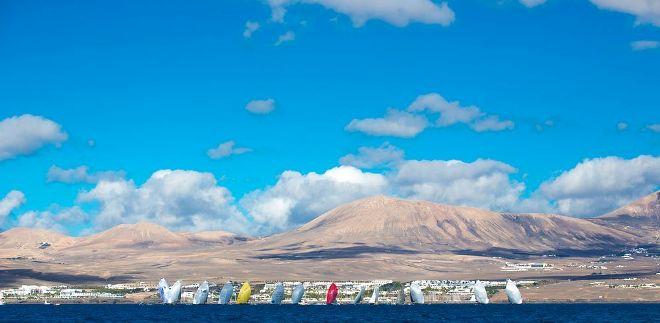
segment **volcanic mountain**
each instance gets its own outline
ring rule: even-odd
[[[637,236],[649,243],[653,243],[657,244],[660,240],[660,191],[656,191],[631,203],[597,218],[592,219],[592,222],[602,225],[613,227]]]
[[[382,196],[377,196],[359,200],[333,209],[295,230],[256,241],[254,245],[266,249],[301,250],[307,248],[321,248],[371,246],[386,249],[404,248],[410,250],[445,251],[463,253],[502,251],[529,253],[553,252],[559,250],[567,250],[583,252],[637,244],[636,236],[582,219],[552,214],[512,214],[493,212],[476,208],[444,205],[423,201],[406,200]]]
[[[41,229],[18,227],[0,233],[0,252],[2,256],[7,258],[12,257],[37,257],[42,256],[55,250],[59,250],[70,246],[76,242],[74,238],[52,231]]]
[[[84,247],[94,249],[133,249],[156,248],[166,249],[169,248],[184,248],[189,247],[192,243],[183,235],[170,231],[166,228],[157,224],[146,222],[141,222],[136,224],[121,224],[102,232],[85,237],[79,238],[73,247],[78,248]]]

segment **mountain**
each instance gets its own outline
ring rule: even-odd
[[[591,220],[592,222],[627,232],[644,240],[648,243],[653,243],[657,244],[660,240],[660,190],[648,195],[606,214]]]
[[[136,224],[121,224],[102,232],[85,237],[79,238],[73,247],[77,249],[82,247],[90,249],[150,249],[187,248],[192,246],[192,242],[181,234],[175,233],[160,225],[147,222],[141,222]]]
[[[639,221],[646,221],[657,222],[660,217],[660,191],[656,191],[629,204],[599,217],[602,219],[617,219],[621,220],[632,219]]]
[[[279,249],[294,252],[308,248],[369,248],[421,250],[446,251],[464,253],[503,251],[530,253],[540,253],[561,250],[586,251],[601,250],[613,247],[636,244],[636,238],[629,234],[582,219],[558,215],[544,214],[510,214],[493,212],[476,208],[444,205],[423,201],[406,200],[382,196],[377,196],[356,201],[336,208],[295,230],[256,241],[252,244],[265,250]]]
[[[7,258],[16,257],[29,257],[27,258],[41,257],[54,251],[68,247],[75,243],[75,239],[57,232],[41,229],[21,227],[17,227],[0,233],[0,251],[3,257]]]

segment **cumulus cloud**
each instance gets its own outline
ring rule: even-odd
[[[545,3],[547,1],[545,0],[519,0],[520,2],[520,3],[529,8],[535,7]]]
[[[596,6],[601,9],[624,13],[632,15],[637,18],[637,23],[649,23],[660,27],[660,2],[656,0],[589,0]]]
[[[96,230],[102,230],[121,223],[136,223],[142,221],[147,221],[157,223],[177,231],[226,230],[234,232],[247,232],[247,221],[241,213],[234,205],[234,200],[229,190],[224,187],[218,185],[213,174],[186,170],[160,170],[152,174],[144,184],[138,186],[131,180],[108,181],[102,180],[93,189],[79,194],[78,200],[82,203],[98,203],[99,211],[94,217],[93,223]]]
[[[349,154],[340,158],[340,164],[345,165],[352,166],[363,169],[367,169],[381,167],[392,166],[402,161],[404,156],[404,151],[386,142],[378,147],[362,147],[358,148],[358,154]]]
[[[247,20],[245,27],[245,29],[243,33],[243,37],[246,38],[251,38],[253,33],[259,29],[260,28],[260,24],[258,22],[248,21]]]
[[[660,132],[660,123],[655,123],[657,124],[651,124],[646,127],[648,129],[652,131],[657,133]]]
[[[540,187],[539,191],[555,205],[559,212],[570,215],[581,216],[590,216],[603,214],[631,201],[656,190],[660,182],[660,158],[656,157],[643,155],[632,159],[625,159],[618,157],[611,157],[587,159],[553,179],[544,182]]]
[[[251,149],[242,147],[235,147],[235,143],[233,140],[231,141],[224,142],[220,144],[215,148],[212,148],[207,151],[207,155],[212,159],[219,159],[227,157],[233,155],[238,155],[246,153],[252,151]]]
[[[635,51],[640,51],[659,48],[660,46],[660,42],[651,40],[638,40],[640,41],[635,41],[631,42],[631,48]]]
[[[64,169],[54,165],[49,168],[47,175],[47,182],[58,182],[71,184],[74,183],[95,183],[101,180],[109,180],[107,181],[122,179],[126,176],[124,171],[112,171],[90,172],[88,167],[83,165],[75,168],[68,169]]]
[[[282,22],[286,12],[286,8],[292,5],[303,3],[308,4],[317,4],[334,11],[349,16],[356,27],[363,26],[367,21],[372,19],[381,20],[396,26],[402,27],[415,22],[429,24],[439,24],[445,26],[449,25],[455,20],[455,15],[452,9],[448,6],[446,2],[436,3],[430,0],[364,0],[360,1],[348,0],[268,0],[272,11],[272,20],[276,22]]]
[[[422,112],[439,113],[439,117],[436,122],[436,126],[441,127],[445,127],[460,123],[467,124],[472,129],[478,132],[491,131],[500,131],[514,128],[514,123],[509,120],[500,120],[499,116],[485,114],[479,107],[473,106],[463,106],[457,101],[450,102],[438,93],[428,93],[430,94],[420,95],[414,100],[408,108],[409,112]]]
[[[78,225],[86,223],[89,219],[89,215],[77,206],[72,207],[59,210],[35,211],[31,211],[21,214],[18,219],[17,225],[23,227],[28,227],[44,229],[56,231],[63,233],[68,233],[66,229],[72,225]]]
[[[313,172],[305,174],[294,171],[286,171],[282,173],[274,186],[252,192],[246,195],[240,202],[252,217],[256,223],[262,226],[261,230],[267,232],[284,230],[307,222],[321,214],[341,204],[363,197],[384,193],[387,188],[387,180],[383,175],[365,172],[350,166],[340,166],[328,170],[321,174]]]
[[[473,162],[466,162],[455,160],[410,160],[402,163],[392,176],[392,184],[400,196],[456,205],[463,205],[498,210],[509,210],[514,207],[525,188],[524,184],[511,179],[510,175],[516,172],[515,168],[503,162],[485,159],[480,159]]]
[[[275,100],[271,98],[263,100],[253,100],[248,103],[245,108],[248,111],[255,114],[267,114],[271,112],[275,109]]]
[[[428,126],[428,122],[425,117],[407,112],[394,109],[388,109],[386,115],[381,118],[353,119],[344,129],[352,132],[362,132],[374,136],[389,136],[407,138],[414,137],[421,132]]]
[[[26,114],[24,115],[11,117],[0,121],[0,161],[13,158],[20,155],[28,155],[48,144],[58,145],[67,140],[67,135],[59,124],[40,116]]]
[[[21,192],[16,190],[12,190],[2,199],[0,201],[0,225],[3,224],[7,216],[15,209],[22,205],[26,200],[25,195]]]
[[[286,42],[290,42],[295,40],[295,33],[292,31],[287,31],[287,32],[279,36],[275,43],[275,46],[278,46]]]
[[[426,111],[440,114],[440,117],[436,120],[436,125],[443,127],[459,123],[470,123],[485,114],[476,106],[461,106],[458,101],[449,102],[442,96],[436,93],[431,93],[418,96],[407,109],[412,112],[422,112]]]

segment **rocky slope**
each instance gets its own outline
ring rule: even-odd
[[[548,214],[505,214],[475,208],[444,205],[423,201],[412,201],[381,196],[377,196],[356,201],[336,208],[295,230],[256,241],[254,245],[266,249],[286,249],[290,250],[341,245],[394,247],[416,250],[425,250],[465,252],[502,250],[506,251],[535,253],[550,252],[557,250],[572,250],[579,251],[602,250],[616,246],[635,245],[636,239],[633,235],[600,225],[587,220],[564,216]]]

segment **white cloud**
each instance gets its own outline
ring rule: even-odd
[[[659,48],[660,46],[660,42],[652,40],[638,40],[640,41],[635,41],[631,42],[631,48],[635,51],[640,51]]]
[[[629,127],[628,123],[624,122],[620,122],[618,123],[617,124],[617,128],[619,131],[623,131],[627,129]]]
[[[443,127],[459,123],[470,123],[484,114],[478,107],[474,106],[463,107],[458,101],[449,102],[442,96],[436,93],[428,93],[430,94],[421,95],[416,98],[408,108],[409,111],[414,112],[422,112],[426,111],[436,113],[440,113],[440,116],[436,122],[436,125]]]
[[[246,153],[252,151],[251,149],[242,147],[234,147],[236,142],[232,141],[228,141],[218,145],[216,148],[212,148],[207,151],[207,155],[212,159],[219,159],[227,157],[233,155],[237,155]]]
[[[17,222],[17,226],[37,228],[57,231],[63,233],[68,233],[67,226],[83,224],[89,220],[89,215],[77,206],[54,211],[49,210],[40,212],[34,211],[30,211],[20,215]]]
[[[660,132],[660,123],[655,123],[657,124],[651,124],[646,127],[648,129],[652,131],[657,133]]]
[[[58,145],[67,139],[67,134],[63,132],[60,125],[52,121],[39,116],[26,114],[24,115],[11,117],[0,121],[0,161],[13,158],[20,155],[27,155],[32,153],[44,146],[50,144]]]
[[[245,27],[245,29],[243,33],[243,37],[246,38],[251,38],[253,33],[259,29],[260,28],[260,24],[258,22],[248,21],[247,20]]]
[[[545,0],[519,0],[520,2],[520,3],[529,8],[535,7],[545,3],[547,1]]]
[[[389,136],[406,138],[410,138],[415,136],[424,130],[428,126],[428,122],[424,116],[417,115],[403,111],[392,109],[388,109],[386,115],[382,118],[353,119],[344,129],[352,132],[362,132],[374,136]]]
[[[635,16],[637,19],[637,23],[650,23],[656,26],[660,26],[660,1],[654,0],[589,0],[596,6],[601,9],[625,13]]]
[[[95,183],[101,180],[115,180],[122,179],[126,176],[124,171],[106,171],[90,173],[88,167],[83,165],[72,169],[64,169],[54,165],[49,168],[47,175],[47,182],[78,183]]]
[[[367,169],[388,166],[392,166],[402,161],[404,156],[404,151],[386,142],[379,147],[362,147],[358,148],[358,154],[349,154],[340,158],[340,164],[345,165],[352,166],[363,169]]]
[[[294,41],[296,36],[294,32],[292,31],[287,31],[287,32],[279,36],[275,43],[275,46],[278,46],[286,42],[289,42]]]
[[[485,114],[479,107],[473,106],[461,106],[460,102],[456,101],[450,102],[438,93],[431,93],[418,96],[409,106],[407,111],[414,112],[422,112],[439,113],[440,115],[436,122],[436,126],[441,127],[445,127],[460,123],[467,124],[474,130],[478,132],[489,131],[498,131],[511,129],[515,126],[511,120],[499,120],[499,116]]]
[[[263,100],[253,100],[248,103],[245,108],[248,111],[255,114],[267,114],[271,112],[275,109],[275,100],[271,98]]]
[[[367,21],[372,19],[381,20],[396,26],[402,27],[414,22],[429,24],[439,24],[445,26],[450,25],[454,20],[455,16],[453,10],[449,8],[446,2],[436,3],[430,0],[363,0],[359,1],[351,0],[268,0],[272,11],[272,20],[276,22],[282,22],[286,11],[286,7],[300,3],[311,4],[318,4],[326,8],[349,16],[356,27],[363,26]]]
[[[625,159],[618,157],[610,157],[590,159],[585,160],[556,178],[544,182],[538,191],[551,201],[561,213],[577,216],[591,216],[605,213],[657,189],[660,184],[660,158],[656,157],[643,155],[632,159]]]
[[[341,204],[363,197],[384,193],[387,187],[387,181],[384,175],[364,172],[351,166],[340,166],[328,170],[324,173],[320,174],[312,172],[304,174],[294,171],[286,171],[282,173],[274,186],[252,192],[246,195],[240,202],[252,217],[256,223],[262,226],[261,231],[265,232],[280,231],[308,222],[319,215]]]
[[[26,200],[25,196],[22,192],[15,190],[11,190],[0,202],[0,225],[2,225],[9,214],[15,209],[22,205]]]
[[[177,231],[226,230],[236,232],[247,232],[247,221],[234,205],[234,200],[229,190],[222,186],[218,186],[215,177],[210,173],[182,170],[158,170],[145,183],[138,187],[131,181],[122,180],[118,181],[100,181],[92,190],[80,193],[78,199],[82,203],[94,202],[99,204],[99,211],[93,218],[94,229],[99,230],[123,223],[136,223],[140,221],[147,221],[157,223]]]
[[[493,115],[475,121],[475,122],[470,125],[472,129],[478,132],[492,131],[496,131],[509,130],[514,128],[514,124],[513,121],[507,120],[500,120],[499,116]]]
[[[525,188],[524,184],[510,179],[509,175],[516,172],[515,168],[505,163],[493,160],[481,159],[468,163],[456,160],[410,160],[402,163],[392,176],[392,189],[398,192],[399,196],[457,205],[462,205],[499,210],[511,210],[519,200],[519,196]]]

